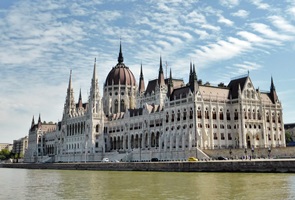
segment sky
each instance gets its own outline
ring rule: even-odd
[[[15,140],[28,135],[33,115],[36,122],[40,113],[42,121],[55,122],[61,120],[70,73],[72,69],[72,82],[76,101],[78,101],[79,93],[81,88],[83,102],[87,102],[90,87],[95,57],[100,89],[102,95],[102,87],[111,68],[116,65],[121,40],[124,59],[124,63],[129,67],[138,81],[140,73],[140,66],[142,62],[145,85],[150,80],[157,78],[160,56],[164,63],[165,76],[171,68],[173,78],[179,78],[188,83],[190,61],[195,64],[198,78],[215,86],[221,82],[228,84],[230,80],[248,73],[255,87],[265,92],[269,91],[272,76],[279,99],[283,106],[283,117],[284,123],[295,123],[295,88],[295,0],[150,0],[145,1],[125,0],[0,0],[0,143],[11,143]]]

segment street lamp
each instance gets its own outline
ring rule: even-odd
[[[230,147],[229,155],[230,153],[230,159],[232,154],[232,149]]]
[[[254,155],[254,147],[253,145],[251,150],[252,152],[252,159]]]
[[[268,150],[268,157],[270,160],[271,147],[269,147]]]
[[[244,151],[245,155],[245,159],[247,159],[247,151],[246,147]]]

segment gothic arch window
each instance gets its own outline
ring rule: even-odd
[[[98,134],[99,130],[99,125],[96,125],[96,131]]]
[[[180,121],[180,110],[178,110],[177,115],[177,121]]]
[[[125,110],[124,100],[122,98],[120,105],[120,112],[126,111]]]
[[[166,116],[166,123],[170,122],[169,121],[169,113],[167,111]]]
[[[205,119],[209,119],[209,112],[207,107],[206,106],[205,115]]]
[[[114,113],[118,113],[118,100],[115,100],[114,104],[115,104],[114,106],[115,110],[114,108]]]
[[[213,120],[216,120],[216,112],[215,108],[213,108],[212,115]]]
[[[221,108],[220,111],[219,116],[220,120],[223,120],[224,119],[223,114],[223,112]]]
[[[227,120],[231,120],[230,113],[228,109],[226,114],[227,116]]]
[[[184,109],[183,114],[183,120],[187,120],[186,119],[187,112],[186,109]]]
[[[173,110],[172,113],[171,122],[174,122],[174,115],[175,115]]]

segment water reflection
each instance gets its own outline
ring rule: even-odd
[[[295,199],[295,193],[293,189],[295,186],[295,174],[289,174],[231,173],[187,173],[143,172],[122,172],[100,171],[38,170],[12,169],[6,169],[0,168],[0,187],[2,192],[0,199],[39,199],[106,199],[110,200],[115,199],[210,199]]]

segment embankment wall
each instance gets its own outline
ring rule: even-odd
[[[267,160],[245,160],[231,161],[233,160],[225,161],[189,162],[135,162],[105,163],[59,163],[37,164],[17,163],[5,164],[1,164],[0,167],[7,168],[14,168],[37,169],[50,169],[73,170],[92,170],[125,171],[151,171],[174,172],[270,172],[291,173],[295,173],[295,159],[289,159],[283,160],[269,159],[271,160],[266,159]]]

